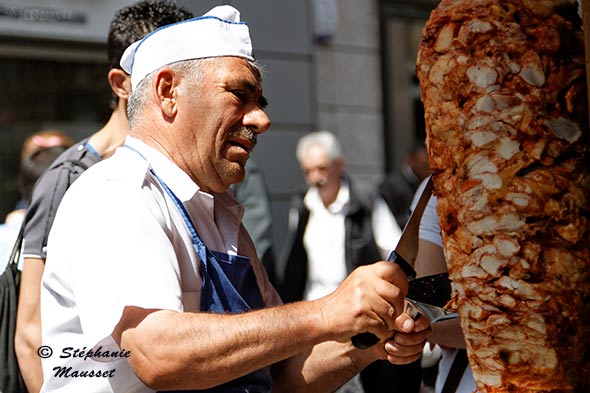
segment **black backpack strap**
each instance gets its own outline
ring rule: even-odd
[[[79,160],[76,160],[73,159],[69,160],[65,160],[55,165],[54,167],[56,167],[70,163],[81,168],[84,171],[88,169],[89,167],[88,165],[83,162]]]
[[[25,226],[25,222],[24,220],[20,227],[19,232],[16,239],[12,249],[6,269],[7,270],[11,268],[11,265],[18,265],[22,249],[23,238]]]
[[[455,393],[458,387],[465,370],[467,366],[468,362],[467,354],[465,349],[458,349],[446,379],[441,393]]]

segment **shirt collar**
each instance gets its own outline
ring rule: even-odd
[[[211,194],[200,190],[199,186],[193,181],[191,177],[166,156],[159,151],[137,138],[127,135],[125,144],[136,150],[145,157],[154,171],[166,184],[182,202],[187,202],[197,198],[201,204],[204,204],[207,208],[213,214],[215,204],[221,204],[226,209],[241,220],[244,212],[243,208],[228,191],[217,194],[218,193]]]
[[[127,135],[125,144],[138,151],[148,162],[153,170],[166,184],[176,195],[183,202],[192,198],[200,190],[198,186],[188,175],[166,156],[154,148],[150,146],[141,140]]]
[[[327,207],[325,207],[320,197],[318,189],[314,186],[310,187],[304,199],[305,205],[311,210],[322,208],[328,210],[332,214],[346,213],[348,209],[350,200],[350,189],[348,183],[345,179],[342,179],[336,199]]]

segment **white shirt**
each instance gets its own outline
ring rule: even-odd
[[[438,217],[436,210],[437,206],[437,201],[435,197],[431,196],[424,210],[419,229],[419,237],[420,239],[429,241],[437,245],[442,248],[443,246]],[[416,195],[420,195],[423,188],[422,185],[418,188]]]
[[[419,234],[420,239],[429,241],[437,245],[442,248],[443,246],[440,230],[438,215],[436,211],[437,205],[436,197],[432,196],[429,200],[427,205],[424,210],[420,225]],[[435,393],[441,392],[457,352],[457,349],[447,348],[442,348],[442,356],[438,366],[438,372],[435,387]],[[476,386],[471,369],[468,364],[459,383],[456,393],[471,393],[476,390]],[[412,205],[412,210],[415,206],[427,181],[423,181],[417,190]]]
[[[385,260],[397,245],[401,236],[402,232],[393,214],[387,204],[382,198],[379,197],[375,199],[372,214],[372,228],[375,240],[382,258]]]
[[[45,381],[42,392],[151,392],[134,374],[125,357],[99,361],[74,357],[59,358],[67,347],[80,351],[102,346],[103,350],[125,352],[124,348],[119,349],[112,339],[111,334],[126,306],[179,311],[198,311],[201,285],[198,260],[185,224],[173,202],[149,170],[150,163],[156,173],[174,192],[187,209],[200,236],[209,249],[229,253],[239,253],[250,257],[266,305],[280,304],[280,299],[270,284],[256,255],[253,244],[240,222],[244,209],[227,193],[213,195],[202,192],[189,176],[159,152],[140,141],[129,137],[126,143],[140,152],[148,161],[129,148],[119,148],[113,156],[91,167],[68,190],[59,207],[48,241],[48,254],[42,282],[41,299],[43,344],[52,347],[53,356],[42,361]],[[72,372],[86,370],[110,374],[106,377],[55,377],[55,373],[64,370],[58,367],[72,367]]]
[[[350,195],[349,187],[346,182],[342,181],[336,200],[326,208],[316,187],[311,187],[306,194],[303,202],[310,212],[309,219],[305,231],[303,242],[308,260],[308,275],[304,299],[313,300],[324,296],[335,290],[348,274],[345,259],[345,221]]]

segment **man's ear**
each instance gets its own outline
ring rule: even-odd
[[[155,91],[157,95],[157,100],[159,103],[162,111],[165,116],[172,119],[176,114],[177,110],[177,102],[178,84],[179,78],[171,69],[161,69],[155,77]]]
[[[344,159],[342,158],[338,158],[334,159],[334,164],[337,169],[339,172],[343,172],[345,168],[346,164]]]
[[[120,69],[112,68],[108,73],[108,80],[111,88],[114,94],[120,98],[118,99],[128,100],[131,93],[131,82],[130,77],[127,73]]]

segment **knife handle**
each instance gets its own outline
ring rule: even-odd
[[[394,250],[393,249],[386,260],[395,263],[400,267],[405,274],[408,280],[412,280],[416,278],[417,273],[411,265]]]
[[[364,349],[368,348],[376,344],[380,341],[378,337],[371,333],[367,332],[363,333],[360,333],[352,337],[351,340],[353,344],[356,348]],[[410,264],[393,250],[388,256],[387,261],[389,261],[398,264],[405,274],[409,281],[416,277],[416,272]],[[419,317],[419,313],[418,316],[412,315],[415,321]]]
[[[356,348],[361,349],[366,349],[371,347],[380,341],[380,339],[372,333],[366,332],[364,333],[360,333],[356,335],[351,338],[352,343]]]

